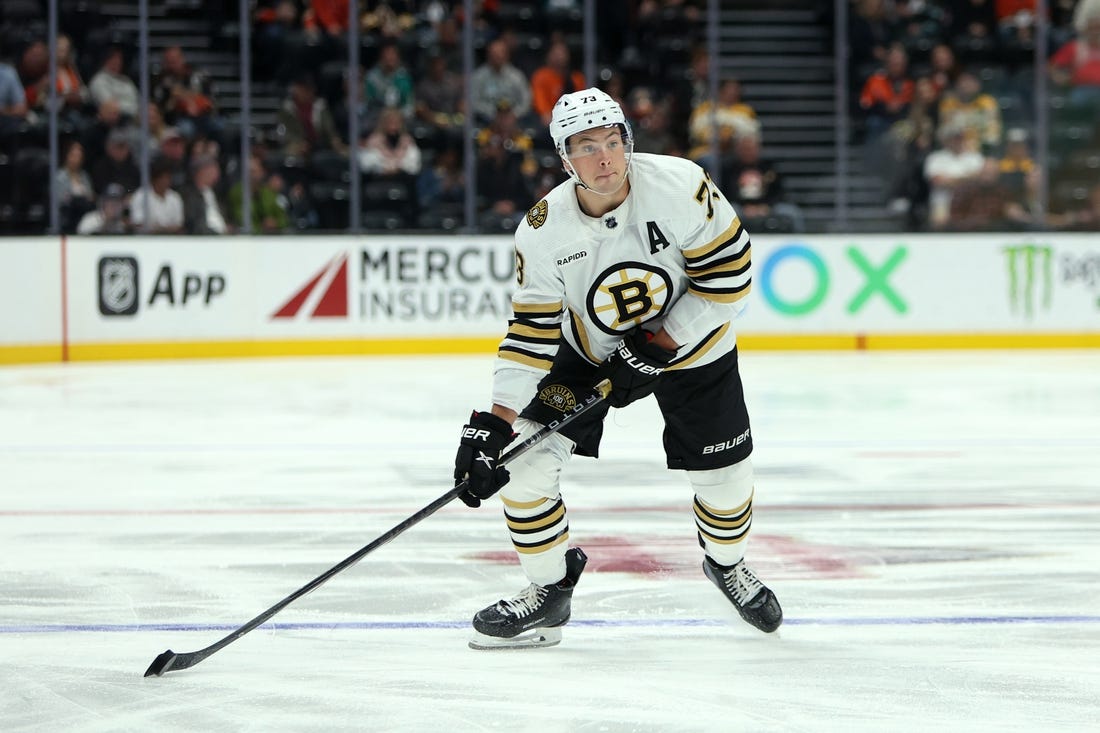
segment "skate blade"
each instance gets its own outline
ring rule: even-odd
[[[510,638],[495,637],[475,632],[475,637],[468,642],[469,648],[477,650],[494,650],[538,648],[555,646],[560,643],[562,635],[560,626],[549,628],[537,628]]]

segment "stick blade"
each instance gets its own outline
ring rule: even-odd
[[[172,669],[177,658],[177,654],[169,649],[155,658],[143,676],[146,677],[155,676],[160,677],[166,672]]]

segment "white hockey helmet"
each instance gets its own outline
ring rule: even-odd
[[[596,128],[614,125],[619,126],[626,149],[627,163],[628,168],[633,149],[632,131],[621,106],[605,92],[597,88],[589,88],[582,90],[564,94],[560,97],[553,108],[549,131],[557,151],[565,162],[569,159],[567,141],[574,134]],[[575,173],[570,165],[566,165],[567,172],[580,184],[585,185]]]

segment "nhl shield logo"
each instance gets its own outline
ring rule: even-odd
[[[538,399],[547,406],[564,413],[570,412],[575,408],[577,403],[574,395],[571,390],[562,385],[552,384],[542,389],[538,395]]]
[[[541,227],[546,221],[548,210],[548,203],[544,198],[528,211],[526,217],[528,223],[532,228],[537,229]]]
[[[138,283],[138,263],[136,258],[128,256],[106,256],[100,258],[98,270],[99,312],[105,316],[129,316],[137,313],[139,300]]]

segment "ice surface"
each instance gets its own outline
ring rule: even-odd
[[[458,427],[489,394],[488,358],[386,358],[51,365],[0,369],[0,730],[7,731],[760,731],[1100,731],[1100,352],[944,353],[742,354],[742,367],[756,442],[757,490],[749,562],[783,602],[787,620],[777,636],[766,636],[743,624],[702,574],[685,476],[664,470],[658,414],[650,403],[611,413],[600,461],[577,458],[562,479],[573,539],[591,557],[560,647],[518,652],[469,651],[469,619],[478,608],[527,585],[512,557],[497,502],[475,512],[455,502],[192,669],[146,679],[141,675],[159,652],[206,648],[447,491]]]

